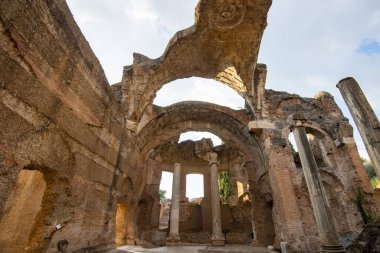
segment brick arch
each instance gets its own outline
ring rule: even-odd
[[[188,113],[194,112],[195,113],[208,110],[218,112],[225,115],[235,119],[243,125],[248,125],[248,121],[252,120],[252,115],[247,114],[245,110],[234,110],[228,107],[223,106],[207,102],[195,101],[187,101],[183,102],[176,103],[166,107],[156,107],[156,113],[150,115],[141,122],[138,128],[138,133],[146,126],[151,122],[155,120],[163,115],[170,113],[175,112],[181,113],[185,111]]]
[[[244,113],[240,113],[229,108],[209,103],[199,102],[182,102],[162,109],[139,130],[134,140],[134,143],[141,153],[142,151],[147,152],[156,145],[163,141],[173,138],[184,132],[191,131],[205,131],[213,133],[220,137],[222,140],[234,143],[247,153],[254,152],[254,150],[260,150],[259,146],[255,138],[249,131],[247,125],[250,119]]]
[[[257,90],[254,80],[256,66],[261,39],[267,24],[267,14],[271,5],[272,0],[259,0],[255,1],[247,0],[223,1],[225,0],[205,1],[201,0],[196,8],[194,25],[176,33],[170,41],[163,55],[155,60],[140,54],[134,54],[133,64],[124,68],[122,83],[124,110],[130,120],[138,122],[146,108],[152,102],[157,91],[165,84],[177,79],[193,77],[200,77],[214,79],[228,85],[246,98],[253,96],[253,91]]]
[[[29,248],[24,252],[41,252],[45,250],[49,247],[55,247],[58,239],[53,228],[56,221],[62,225],[71,220],[73,215],[72,206],[66,206],[72,199],[71,187],[70,183],[74,174],[75,162],[75,158],[68,144],[58,132],[44,130],[35,132],[21,137],[16,145],[17,149],[18,175],[26,171],[33,172],[37,172],[41,174],[46,185],[46,188],[42,196],[41,207],[35,219],[35,223],[29,237]]]

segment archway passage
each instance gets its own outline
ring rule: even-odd
[[[117,204],[115,226],[115,241],[116,245],[124,245],[126,242],[126,222],[127,206],[126,204],[120,203],[121,204]]]
[[[200,101],[212,103],[231,108],[235,110],[242,109],[245,107],[245,101],[243,97],[232,88],[217,81],[211,79],[197,78],[188,78],[176,80],[165,85],[157,92],[152,104],[163,107],[186,101]]]
[[[214,1],[200,1],[196,9],[195,24],[187,29],[177,32],[169,42],[166,50],[160,58],[152,59],[140,54],[134,54],[134,60],[133,65],[125,66],[122,81],[123,89],[124,110],[132,121],[139,122],[147,106],[151,104],[157,91],[164,85],[172,81],[183,78],[194,77],[211,78],[221,82],[231,87],[248,99],[257,96],[255,99],[260,105],[263,98],[265,82],[260,82],[257,77],[261,75],[259,68],[256,66],[261,38],[267,24],[267,15],[272,2],[268,0],[253,1],[249,0],[244,0],[236,4],[230,2]]]
[[[264,174],[266,169],[260,146],[254,136],[247,127],[250,118],[244,111],[237,111],[213,104],[201,102],[183,102],[156,111],[155,117],[145,122],[143,127],[139,129],[134,140],[141,160],[152,160],[162,164],[163,168],[174,168],[176,163],[181,163],[181,186],[183,174],[199,173],[204,176],[205,195],[196,208],[190,208],[187,200],[182,187],[180,189],[179,233],[184,237],[183,241],[197,243],[209,243],[211,234],[214,230],[212,222],[211,206],[210,165],[207,154],[211,152],[218,154],[218,171],[228,171],[237,165],[238,176],[237,180],[244,185],[240,190],[240,197],[237,190],[236,201],[232,204],[228,202],[222,209],[222,219],[228,221],[224,225],[224,233],[229,243],[247,244],[253,241],[253,234],[262,233],[258,238],[258,245],[269,245],[274,243],[274,236],[273,221],[269,222],[271,215],[271,198],[259,197],[265,194],[267,196],[271,194],[269,182]],[[189,131],[206,131],[214,134],[222,139],[222,145],[214,147],[211,140],[205,139],[194,141],[189,140],[178,143],[179,135]],[[253,233],[253,214],[259,222],[265,213],[265,224],[258,224],[258,230]],[[183,226],[191,221],[193,215],[201,217],[202,223],[193,222],[194,226]],[[260,207],[253,210],[251,192],[256,196],[255,205]],[[250,166],[245,168],[245,173],[240,172],[246,161],[250,161]],[[198,232],[210,233],[204,238],[199,237]],[[261,186],[248,190],[248,184]],[[264,226],[270,226],[268,234],[263,230]]]
[[[3,217],[0,224],[0,248],[2,253],[27,252],[30,247],[30,242],[37,225],[38,216],[42,210],[43,200],[47,186],[42,173],[36,170],[26,170],[24,169],[19,172],[15,186],[6,203]]]
[[[186,177],[186,197],[190,199],[199,198],[205,197],[204,196],[204,176],[201,174],[187,174]]]

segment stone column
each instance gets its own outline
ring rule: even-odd
[[[210,171],[208,170],[206,171],[205,171],[203,175],[204,179],[204,197],[201,203],[202,211],[202,230],[208,232],[212,232],[212,220],[211,199],[211,186]]]
[[[187,201],[186,192],[186,178],[187,176],[185,168],[182,168],[181,171],[180,182],[181,180],[180,185],[180,202],[185,201]]]
[[[212,215],[212,225],[213,233],[211,237],[213,247],[214,246],[221,246],[225,244],[225,238],[222,232],[221,214],[220,201],[219,189],[218,182],[218,166],[219,164],[217,160],[217,153],[209,153],[208,156],[210,170],[211,184],[211,193]]]
[[[180,194],[181,164],[177,163],[174,166],[173,175],[172,196],[171,200],[170,215],[170,229],[169,236],[167,239],[167,244],[169,245],[175,243],[173,244],[177,244],[180,242],[179,227],[179,220]]]
[[[319,147],[321,151],[324,162],[327,167],[332,168],[334,167],[334,165],[331,160],[328,156],[328,153],[324,144],[323,140],[319,139],[318,142]]]
[[[301,161],[302,166],[312,205],[314,214],[318,228],[321,244],[321,252],[346,252],[339,241],[335,227],[334,222],[328,203],[316,162],[311,149],[307,136],[305,127],[301,124],[307,120],[301,115],[291,115],[288,119],[288,123],[292,129],[295,138]]]
[[[376,172],[379,177],[380,175],[380,124],[374,112],[359,85],[353,78],[347,78],[340,81],[337,85],[348,107],[357,127],[365,145],[369,156],[371,160]]]

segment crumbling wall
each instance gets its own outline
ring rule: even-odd
[[[6,217],[9,211],[7,202],[16,184],[16,179],[22,170],[35,170],[41,172],[48,187],[42,201],[46,207],[39,211],[36,223],[29,238],[29,246],[24,250],[13,249],[11,245],[17,243],[13,240],[0,242],[1,252],[58,252],[58,244],[69,252],[74,252],[85,248],[94,249],[114,244],[116,207],[117,198],[120,194],[117,188],[128,176],[127,171],[119,165],[126,158],[120,153],[127,145],[123,140],[123,117],[119,112],[118,105],[99,63],[77,25],[64,1],[40,0],[32,1],[6,0],[0,2],[0,127],[0,169],[1,173],[0,192],[0,219]]]
[[[290,131],[286,126],[286,119],[293,114],[302,114],[307,120],[305,124],[306,131],[309,135],[309,141],[321,175],[336,225],[337,231],[344,246],[348,245],[361,231],[363,224],[358,211],[352,201],[358,189],[365,192],[365,207],[368,212],[374,214],[376,211],[373,204],[372,191],[359,156],[352,134],[352,129],[331,95],[325,92],[320,92],[313,98],[303,98],[297,95],[267,90],[266,97],[268,111],[270,119],[282,123],[281,138],[287,140]],[[317,250],[319,246],[319,239],[309,195],[305,183],[302,168],[297,166],[290,170],[292,183],[297,197],[297,204],[301,215],[305,237],[305,245],[308,250]],[[288,161],[299,165],[296,161]]]

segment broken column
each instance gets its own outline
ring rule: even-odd
[[[208,153],[208,158],[210,171],[211,183],[211,187],[212,221],[212,227],[213,233],[211,237],[213,247],[214,246],[221,246],[225,244],[225,238],[222,232],[221,214],[220,201],[219,189],[218,182],[218,168],[219,164],[217,160],[217,153]]]
[[[380,176],[380,125],[375,113],[374,112],[356,80],[352,78],[346,78],[341,80],[337,85],[348,107],[357,127],[365,145],[369,156],[375,169],[377,175]]]
[[[318,229],[321,242],[321,251],[324,252],[346,252],[345,251],[338,238],[334,222],[324,189],[322,180],[319,173],[318,168],[309,143],[305,128],[303,124],[307,121],[304,116],[299,114],[290,115],[287,121],[294,134],[295,139],[300,157],[303,171],[312,205]]]
[[[167,239],[167,244],[169,245],[175,243],[173,244],[177,244],[180,242],[179,227],[179,222],[180,192],[181,170],[181,164],[177,163],[174,166],[173,173],[172,194],[170,212],[170,230],[169,235]]]

